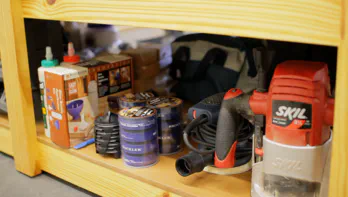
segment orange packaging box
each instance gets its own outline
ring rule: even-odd
[[[61,66],[53,68],[46,72],[45,70],[46,94],[48,113],[48,118],[50,126],[51,140],[56,144],[62,147],[67,148],[71,147],[93,136],[92,130],[94,122],[94,118],[92,115],[92,104],[88,96],[87,82],[88,72],[87,68],[70,65],[65,66]]]
[[[107,55],[92,59],[87,61],[81,62],[74,64],[77,66],[83,67],[88,69],[87,85],[88,91],[88,96],[92,104],[92,116],[96,117],[96,116],[104,114],[108,110],[108,106],[107,97],[112,95],[113,96],[118,96],[123,95],[127,93],[133,92],[133,67],[132,58],[128,56],[124,55]]]

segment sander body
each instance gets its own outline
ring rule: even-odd
[[[252,183],[251,196],[327,196],[331,145],[331,127],[333,123],[334,100],[331,96],[330,83],[327,64],[319,62],[297,61],[287,61],[277,65],[268,92],[264,89],[257,89],[251,93],[244,93],[239,89],[233,88],[226,93],[221,106],[217,127],[214,160],[215,168],[234,168],[236,148],[238,141],[238,133],[241,120],[246,119],[254,125]]]

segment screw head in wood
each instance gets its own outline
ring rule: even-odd
[[[49,5],[53,5],[56,1],[57,0],[47,0],[47,2]]]

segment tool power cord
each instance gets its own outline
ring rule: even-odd
[[[216,125],[207,125],[208,119],[205,115],[201,115],[195,119],[190,122],[183,131],[183,138],[185,143],[188,148],[195,152],[203,155],[210,154],[214,153],[215,151],[216,127]],[[242,123],[239,127],[240,131],[238,137],[238,144],[242,144],[244,142],[248,142],[252,135],[252,130],[250,125],[244,118]],[[246,156],[250,157],[252,153],[252,148],[246,147],[241,147],[237,145],[236,156],[237,159],[242,157],[246,157]],[[198,147],[202,146],[206,148],[197,148],[191,144],[190,139],[194,142],[198,144]]]

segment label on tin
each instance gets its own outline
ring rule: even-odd
[[[149,153],[145,155],[137,155],[125,153],[123,155],[123,159],[126,165],[128,165],[134,167],[146,167],[150,165],[152,165],[156,163],[158,159],[158,154],[156,153]]]
[[[181,126],[181,122],[177,122],[179,123],[173,124],[168,126],[169,129],[176,128]]]
[[[153,139],[153,140],[145,142],[140,142],[135,143],[124,141],[123,140],[122,146],[122,150],[130,154],[145,154],[151,152],[157,152],[158,150],[158,143],[156,138]]]
[[[181,136],[179,135],[163,135],[158,137],[159,143],[159,150],[161,154],[171,154],[177,152],[182,149],[182,143]]]
[[[154,119],[152,119],[150,120],[145,121],[136,123],[121,122],[120,120],[120,125],[124,127],[133,128],[137,128],[137,129],[141,128],[143,133],[146,127],[150,127],[150,128],[154,126],[156,124],[156,120]],[[125,130],[124,128],[123,130]],[[128,131],[130,131],[129,129]]]
[[[122,100],[129,101],[134,101],[132,102],[140,101],[144,101],[154,97],[154,94],[150,92],[139,92],[141,93],[132,94],[134,93],[129,93],[122,96]]]
[[[175,107],[181,104],[182,102],[182,100],[174,97],[157,97],[148,101],[148,104],[151,106],[158,108],[171,107]]]
[[[130,117],[143,117],[150,116],[155,114],[155,111],[152,109],[145,107],[138,106],[127,109],[128,108],[121,110],[120,114],[121,116]]]

